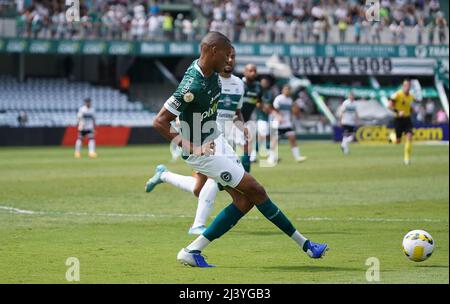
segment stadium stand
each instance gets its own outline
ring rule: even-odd
[[[66,19],[66,12],[63,1],[41,0],[16,2],[18,13],[15,24],[14,36],[53,39],[69,38],[94,39],[92,38],[154,40],[158,41],[171,40],[184,41],[198,40],[207,30],[215,30],[225,33],[235,41],[248,42],[353,43],[414,44],[433,44],[448,42],[447,22],[439,0],[380,0],[380,22],[370,23],[365,18],[365,1],[356,1],[330,0],[326,1],[308,0],[267,0],[263,1],[241,0],[216,1],[212,0],[178,1],[81,1],[80,22],[68,23]]]
[[[41,126],[63,126],[76,125],[76,116],[78,109],[82,104],[84,98],[89,97],[93,100],[93,105],[96,110],[98,125],[127,126],[150,126],[155,115],[146,110],[141,102],[128,102],[127,96],[114,89],[107,87],[98,87],[82,82],[73,82],[63,79],[30,79],[22,83],[12,77],[0,76],[0,120],[0,125],[19,126],[18,117],[21,112],[26,112],[28,119],[26,126],[30,127]]]
[[[255,63],[261,76],[270,74],[266,65],[271,51],[256,55],[251,52],[245,56],[247,43],[260,44],[274,50],[284,43],[305,47],[292,56],[291,68],[296,67],[295,75],[309,81],[322,91],[323,107],[309,88],[295,93],[295,99],[304,112],[297,125],[297,130],[302,133],[330,133],[334,122],[323,115],[325,106],[334,114],[339,104],[346,98],[344,94],[323,94],[330,86],[340,92],[340,85],[355,88],[367,87],[378,92],[370,83],[370,77],[378,78],[384,88],[397,86],[400,77],[417,77],[427,88],[435,86],[434,66],[443,68],[444,84],[448,88],[448,60],[439,55],[435,59],[426,57],[442,49],[438,46],[448,46],[448,1],[426,0],[380,0],[380,22],[366,22],[366,1],[358,0],[345,1],[339,0],[222,0],[164,0],[142,1],[106,0],[80,0],[80,22],[68,22],[66,17],[69,1],[45,0],[0,0],[0,38],[16,37],[24,39],[6,39],[3,48],[19,64],[18,55],[28,50],[28,65],[33,65],[43,53],[56,54],[55,61],[67,56],[91,58],[92,65],[76,62],[92,72],[89,77],[79,71],[75,81],[70,78],[47,78],[68,76],[53,71],[38,77],[28,75],[0,76],[0,125],[15,126],[66,126],[75,124],[76,112],[85,97],[91,97],[96,110],[99,124],[109,125],[150,126],[154,116],[176,85],[186,67],[195,57],[194,47],[185,52],[183,47],[196,45],[182,41],[198,41],[206,31],[213,30],[223,32],[240,45],[242,53],[237,60],[236,73],[241,77],[244,64]],[[130,102],[129,97],[113,87],[91,85],[103,77],[109,86],[114,86],[122,76],[131,76],[130,92],[133,100],[145,101],[145,110],[142,102]],[[22,40],[52,45],[74,41],[75,52],[48,47],[46,51],[32,51],[32,45],[18,50]],[[123,41],[138,41],[125,45],[125,53],[100,57],[111,44]],[[441,96],[447,92],[433,89],[434,114],[441,110]],[[363,55],[342,51],[340,56],[333,55],[341,44],[362,47],[356,50]],[[398,50],[396,57],[373,51],[379,48],[387,51]],[[364,100],[382,103],[382,99],[364,95]],[[168,69],[168,75],[154,63],[167,58],[161,65]],[[413,67],[418,68],[407,75],[397,71]],[[180,52],[176,54],[169,45],[178,43]],[[278,92],[280,83],[274,79],[274,91]],[[92,52],[98,41],[101,46],[98,53]],[[21,113],[27,116],[25,122],[17,120]],[[432,74],[422,72],[425,65]],[[144,48],[132,47],[147,43]],[[90,42],[93,49],[84,49]],[[353,69],[360,71],[351,73],[346,70]],[[327,66],[335,73],[327,73]],[[389,68],[385,76],[382,68]],[[54,60],[46,56],[47,63]],[[336,73],[333,67],[342,71]],[[418,115],[418,121],[425,115]],[[375,48],[367,51],[367,46]]]

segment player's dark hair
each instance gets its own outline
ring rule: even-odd
[[[231,46],[231,41],[223,34],[219,32],[213,31],[211,31],[206,34],[202,39],[200,44],[201,46],[205,45],[210,46],[214,46],[230,44]]]
[[[85,98],[84,101],[84,103],[90,103],[91,102],[91,98]]]

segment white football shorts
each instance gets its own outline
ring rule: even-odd
[[[214,155],[204,156],[190,155],[185,161],[192,169],[214,180],[223,186],[229,186],[233,188],[236,188],[244,176],[245,171],[241,163],[239,158],[221,133],[214,141],[215,147],[215,151]]]

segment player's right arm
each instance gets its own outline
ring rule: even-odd
[[[187,107],[189,102],[194,102],[196,92],[192,90],[191,86],[193,82],[193,78],[189,76],[185,76],[181,82],[178,88],[170,98],[165,103],[153,122],[153,126],[163,137],[172,142],[173,141],[185,151],[191,154],[201,155],[206,154],[211,154],[212,150],[211,143],[206,143],[202,146],[198,147],[182,137],[181,134],[172,127],[171,122],[175,120]]]
[[[165,138],[170,141],[174,141],[178,146],[182,147],[185,151],[189,151],[190,154],[202,155],[207,154],[212,154],[214,149],[211,143],[206,143],[200,147],[194,145],[190,142],[182,138],[180,134],[172,127],[171,122],[177,118],[177,116],[169,111],[164,106],[158,114],[153,123],[153,127]]]
[[[164,107],[163,107],[157,115],[153,123],[153,127],[165,138],[170,141],[174,140],[179,134],[174,132],[173,131],[172,127],[171,122],[177,118],[178,117],[174,114],[170,112]],[[181,142],[177,142],[178,146]]]

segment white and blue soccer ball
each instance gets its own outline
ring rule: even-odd
[[[427,260],[432,254],[434,250],[435,246],[435,242],[431,235],[427,232],[423,230],[415,230],[408,232],[405,236],[403,240],[403,251],[407,258],[415,262],[421,262]]]

